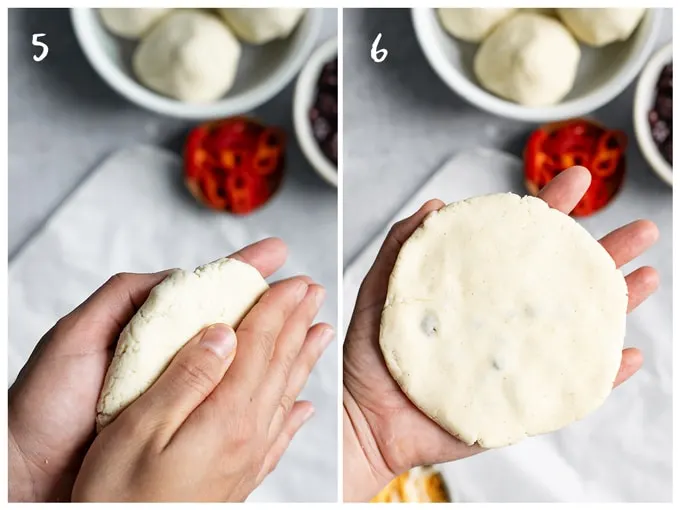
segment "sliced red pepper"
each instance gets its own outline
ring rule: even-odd
[[[625,159],[624,155],[627,139],[623,132],[607,129],[586,119],[577,119],[545,126],[533,132],[528,141],[524,152],[525,172],[525,182],[530,193],[535,194],[562,171],[573,166],[584,166],[590,170],[592,177],[592,185],[572,213],[575,217],[589,215],[607,205],[621,187],[625,170]]]
[[[188,135],[185,150],[185,178],[188,188],[197,199],[209,207],[241,214],[246,214],[266,203],[278,189],[282,180],[285,155],[285,134],[278,128],[266,126],[247,117],[236,117],[199,125]]]

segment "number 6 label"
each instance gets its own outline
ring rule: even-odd
[[[36,62],[41,62],[47,55],[49,51],[48,45],[38,39],[41,37],[43,37],[47,34],[41,33],[37,33],[32,35],[32,45],[38,47],[42,49],[40,55],[33,55],[33,60]]]
[[[373,44],[371,48],[371,57],[374,62],[379,63],[383,62],[386,58],[388,54],[387,49],[379,49],[378,47],[383,33],[379,33],[375,40],[374,40]]]

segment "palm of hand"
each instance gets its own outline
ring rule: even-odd
[[[388,371],[378,344],[381,312],[386,297],[388,280],[401,246],[421,223],[427,214],[444,206],[443,201],[431,200],[411,217],[395,225],[386,240],[372,268],[363,283],[345,342],[344,371],[345,386],[365,416],[381,457],[392,474],[396,475],[413,466],[459,459],[483,450],[477,445],[469,446],[450,435],[424,414],[407,398]],[[641,254],[655,242],[659,232],[651,222],[640,220],[622,227],[605,236],[601,242],[619,267]],[[588,188],[591,176],[585,169],[577,167],[564,172],[543,189],[540,196],[552,207],[567,213],[573,209]],[[629,313],[658,287],[658,275],[652,267],[641,267],[626,277],[629,293]],[[642,363],[641,352],[633,348],[624,350],[620,370],[615,382],[615,386],[623,382],[637,371]]]
[[[41,341],[9,392],[9,423],[10,435],[22,455],[25,469],[31,480],[30,487],[22,487],[15,496],[36,501],[70,501],[73,484],[86,452],[94,438],[96,405],[115,342],[122,328],[146,298],[150,289],[165,277],[166,272],[150,275],[122,275],[113,278],[87,301],[48,332]]]
[[[369,423],[375,424],[371,427],[382,457],[391,473],[397,475],[413,466],[444,461],[453,457],[462,458],[482,450],[477,445],[469,446],[453,437],[423,413],[411,402],[392,377],[387,368],[377,341],[380,327],[380,318],[384,301],[384,297],[378,301],[354,315],[347,335],[351,342],[347,342],[344,358],[344,383],[360,406]]]
[[[46,494],[35,496],[41,499],[69,500],[72,486],[86,451],[94,436],[95,408],[100,389],[111,354],[105,347],[86,352],[73,351],[67,347],[58,350],[49,340],[50,332],[45,339],[45,348],[34,361],[41,368],[28,375],[25,380],[19,380],[13,391],[11,425],[16,440],[20,443],[33,477],[45,480]],[[75,333],[84,335],[88,338],[100,338],[102,333],[95,330]],[[40,407],[40,420],[32,419],[35,407]]]

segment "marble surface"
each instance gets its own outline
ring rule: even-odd
[[[68,9],[10,9],[8,18],[9,126],[9,259],[13,257],[58,206],[108,154],[131,144],[145,143],[180,150],[185,133],[193,124],[185,121],[164,117],[139,108],[117,94],[99,77],[86,60],[74,35]],[[292,135],[291,102],[294,80],[280,94],[253,112],[266,122],[281,125]],[[292,176],[311,188],[311,192],[335,193],[311,170],[291,135],[289,162]],[[48,56],[40,64],[33,61],[34,48],[30,45],[32,33],[46,33],[42,39],[50,48]],[[319,42],[337,34],[337,9],[326,9]]]

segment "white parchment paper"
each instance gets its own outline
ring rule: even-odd
[[[614,391],[602,407],[585,419],[555,433],[529,439],[511,447],[487,452],[474,457],[440,466],[456,501],[495,502],[552,501],[671,501],[672,495],[672,206],[671,193],[661,194],[638,185],[630,178],[619,196],[607,209],[581,222],[597,238],[613,229],[638,218],[647,218],[656,222],[662,234],[658,244],[624,270],[628,272],[640,265],[652,265],[659,271],[661,282],[659,290],[628,317],[626,345],[641,348],[645,356],[645,365],[637,375]],[[413,213],[428,199],[439,198],[448,203],[472,196],[507,191],[523,194],[521,161],[512,155],[488,149],[478,149],[460,153],[444,165],[404,206],[380,235],[361,252],[344,272],[343,321],[345,328],[349,322],[360,283],[370,267],[391,224]]]
[[[228,254],[254,241],[271,236],[283,237],[289,248],[289,260],[274,279],[302,273],[308,274],[327,288],[327,300],[317,320],[337,324],[337,194],[329,188],[309,187],[288,177],[278,195],[262,210],[243,218],[211,212],[198,206],[184,189],[181,180],[181,160],[173,154],[153,147],[138,146],[113,154],[75,191],[12,262],[9,268],[9,385],[13,381],[39,339],[60,317],[71,311],[111,275],[122,271],[143,272],[175,267],[191,268]],[[317,412],[298,434],[276,470],[251,497],[250,501],[337,501],[337,345],[331,344],[314,371],[301,397],[313,401]]]

